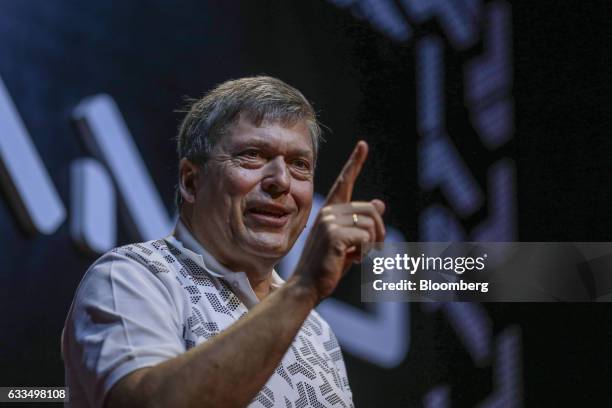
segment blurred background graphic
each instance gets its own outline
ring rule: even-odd
[[[605,2],[533,2],[462,0],[167,1],[0,1],[0,307],[0,386],[59,386],[64,384],[59,341],[63,322],[81,275],[99,254],[116,245],[156,238],[169,234],[175,214],[173,200],[177,161],[173,142],[187,97],[197,97],[221,81],[247,75],[273,75],[302,90],[329,129],[320,155],[315,184],[318,201],[326,193],[357,139],[364,138],[372,151],[355,193],[356,198],[379,197],[387,202],[385,218],[391,241],[612,241],[612,155],[609,65],[609,4]],[[354,267],[332,299],[319,306],[343,345],[356,407],[512,407],[609,406],[612,400],[607,389],[611,363],[612,310],[608,304],[360,303],[359,270]],[[279,268],[286,277],[298,257],[301,241]]]

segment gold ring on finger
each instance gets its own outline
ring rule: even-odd
[[[354,213],[352,215],[353,221],[353,225],[356,226],[358,225],[358,220],[359,222],[358,215]]]

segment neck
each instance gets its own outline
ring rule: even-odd
[[[272,286],[272,272],[276,262],[271,259],[250,257],[242,251],[230,251],[226,250],[217,244],[214,240],[208,239],[208,234],[199,234],[198,229],[193,227],[192,218],[187,215],[183,208],[180,213],[180,219],[185,226],[202,247],[206,249],[218,262],[228,269],[234,272],[240,271],[244,271],[248,278],[251,286],[257,297],[261,300],[270,293]]]
[[[258,299],[261,300],[267,296],[272,290],[272,276],[271,272],[266,278],[260,279],[251,276],[247,274],[249,281],[254,292]]]

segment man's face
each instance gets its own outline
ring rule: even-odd
[[[288,128],[278,123],[263,123],[259,128],[241,118],[217,143],[197,184],[193,230],[207,243],[213,246],[222,257],[235,259],[256,258],[279,259],[287,253],[305,226],[311,209],[313,194],[314,153],[308,126],[303,120]]]

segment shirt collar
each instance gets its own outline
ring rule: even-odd
[[[197,241],[188,228],[179,218],[177,221],[173,234],[166,239],[211,275],[224,280],[230,284],[235,293],[249,309],[260,301],[255,294],[245,272],[241,271],[232,271],[219,262]],[[282,285],[284,281],[275,270],[272,270],[271,283],[272,289],[276,289]]]

